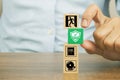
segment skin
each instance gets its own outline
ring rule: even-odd
[[[116,61],[120,61],[120,18],[118,17],[110,18],[104,15],[100,9],[99,9],[97,5],[93,4],[94,5],[91,5],[87,8],[82,17],[82,18],[81,26],[84,28],[90,27],[89,26],[92,20],[95,22],[96,29],[93,34],[95,42],[89,41],[90,40],[85,40],[83,44],[81,46],[90,54],[97,54],[103,56],[105,58]]]

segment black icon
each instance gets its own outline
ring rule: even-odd
[[[75,69],[75,66],[73,62],[72,61],[68,61],[70,62],[67,62],[66,66],[68,69],[70,71]]]
[[[75,52],[74,47],[68,47],[67,50],[67,55],[72,56],[76,55],[75,54],[74,50]]]
[[[65,63],[65,67],[66,65],[65,70],[66,72],[73,71],[71,72],[75,72],[77,69],[76,70],[77,64],[76,60],[66,60]]]
[[[77,27],[77,15],[68,15],[65,17],[66,23],[66,25],[64,26],[68,27],[72,27],[72,25],[75,27]]]

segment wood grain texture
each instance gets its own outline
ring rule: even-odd
[[[66,75],[64,74],[63,73],[63,54],[55,53],[54,54],[48,53],[50,54],[44,53],[45,54],[41,53],[0,53],[0,80],[62,80],[66,78],[62,77]],[[115,62],[107,60],[99,56],[95,55],[80,54],[79,59],[79,69],[78,80],[120,80],[120,62]],[[77,80],[75,78],[75,75],[73,75],[73,80]],[[67,77],[66,79],[68,79]]]

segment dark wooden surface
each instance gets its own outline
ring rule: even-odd
[[[59,53],[53,53],[55,54],[49,53],[14,53],[0,53],[0,80],[63,80],[63,76],[66,74],[63,74],[63,54]],[[101,57],[96,55],[80,54],[79,57],[79,70],[78,79],[81,80],[120,80],[120,62],[116,61],[110,61],[105,59]],[[73,80],[76,80],[75,77],[77,75],[74,75]]]

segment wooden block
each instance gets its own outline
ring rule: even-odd
[[[66,59],[64,63],[64,67],[65,71],[64,69],[65,72],[63,73],[78,73],[78,60],[68,60]]]
[[[76,60],[72,60],[68,59],[69,60],[65,59],[64,62],[64,67],[63,65],[64,73],[78,73],[78,66],[79,68],[78,64],[78,60],[74,59]]]
[[[64,58],[63,62],[64,60],[63,65],[63,69],[64,73],[78,73],[78,45],[72,44],[65,44],[64,47]]]
[[[83,36],[84,30],[81,28],[69,28],[68,31],[68,44],[83,44],[83,38],[84,34]]]
[[[64,73],[63,76],[63,80],[79,80],[79,74],[77,73]]]
[[[73,59],[78,58],[78,45],[76,44],[64,44],[64,59],[67,58],[75,58]]]
[[[64,28],[77,28],[78,26],[78,24],[79,14],[65,14],[64,17]]]

